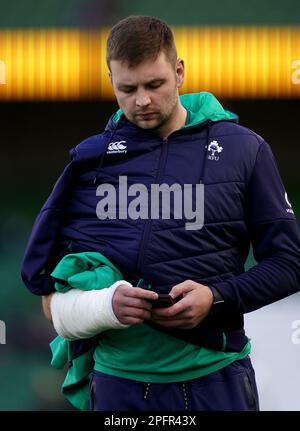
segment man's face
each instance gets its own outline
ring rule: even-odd
[[[178,88],[182,87],[184,72],[184,65],[182,60],[178,59],[176,65],[172,65],[167,59],[163,51],[156,59],[149,59],[134,67],[129,67],[128,63],[115,60],[111,60],[110,65],[110,76],[113,87],[119,106],[123,111],[127,119],[141,128],[146,129],[159,129],[171,121],[176,114],[178,105]]]

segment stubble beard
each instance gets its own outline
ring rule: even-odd
[[[138,121],[133,121],[137,126],[143,129],[148,130],[155,132],[159,131],[162,127],[164,127],[167,123],[171,121],[172,117],[173,117],[178,106],[178,100],[177,96],[173,98],[172,104],[172,108],[166,113],[165,114],[159,113],[158,117],[156,120],[156,125],[151,125],[150,123],[148,127],[146,126],[148,125],[142,124],[146,122]]]

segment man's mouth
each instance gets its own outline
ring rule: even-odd
[[[152,113],[145,113],[137,114],[136,116],[140,118],[145,120],[149,120],[153,118],[157,115],[155,112],[150,112]]]

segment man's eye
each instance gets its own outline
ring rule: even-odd
[[[158,83],[151,84],[150,83],[149,88],[154,89],[158,88],[163,84],[160,82]]]
[[[125,88],[127,89],[121,89],[122,92],[128,94],[133,92],[135,90],[132,88],[127,88],[129,89]]]

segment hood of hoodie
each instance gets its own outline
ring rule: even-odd
[[[208,92],[200,92],[198,93],[193,93],[185,94],[180,96],[180,101],[182,105],[187,111],[187,119],[185,124],[182,128],[194,127],[208,121],[215,122],[224,120],[238,122],[238,116],[234,113],[228,110],[225,110],[221,104],[213,94]],[[107,125],[106,129],[110,129],[115,128],[121,118],[124,117],[123,112],[120,108],[117,112],[112,115]]]

